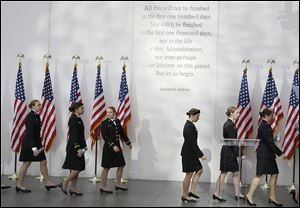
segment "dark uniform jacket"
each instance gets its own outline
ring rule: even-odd
[[[187,120],[184,127],[183,131],[184,143],[182,147],[181,153],[181,157],[182,156],[193,158],[200,158],[204,155],[198,146],[197,141],[198,136],[198,132],[195,126],[191,121]]]
[[[127,145],[130,145],[131,143],[124,130],[122,126],[121,125],[120,120],[117,119],[113,121],[107,118],[101,124],[101,133],[102,137],[105,142],[103,146],[102,159],[102,167],[107,168],[119,167],[123,167],[126,165],[121,146],[120,142],[124,141]],[[120,152],[115,152],[113,149],[114,146],[117,146],[120,150]]]
[[[237,130],[235,126],[235,124],[231,119],[227,119],[223,126],[223,138],[226,139],[237,139]],[[238,146],[231,146],[223,145],[221,152],[221,156],[226,157],[238,157],[239,155],[239,150]],[[225,142],[226,144],[226,141]]]
[[[116,119],[115,122],[109,119],[105,119],[101,124],[101,135],[105,142],[105,146],[112,149],[115,145],[121,148],[120,143],[120,139],[121,139],[128,145],[132,144],[124,131],[123,127],[122,127],[119,119]]]
[[[282,155],[282,152],[276,145],[273,138],[273,132],[271,126],[267,121],[263,120],[262,121],[258,129],[258,139],[260,139],[259,145],[257,149],[257,157],[266,158],[276,158],[276,154],[278,156]]]
[[[29,114],[27,116],[25,121],[26,129],[24,139],[22,145],[22,149],[28,149],[32,152],[32,148],[37,147],[35,148],[40,149],[42,146],[43,148],[40,135],[41,126],[41,122],[40,115],[34,111],[32,109]]]
[[[80,149],[86,149],[87,147],[85,139],[84,125],[82,119],[74,113],[72,113],[71,117],[70,117],[68,125],[69,125],[69,137],[67,145],[66,150],[70,152],[74,152],[77,156],[77,151]]]
[[[85,159],[84,155],[81,157],[78,156],[78,150],[87,150],[87,147],[85,139],[84,125],[82,120],[79,116],[74,113],[72,113],[69,119],[68,125],[69,127],[69,135],[67,144],[66,151],[67,152],[65,161],[63,165],[63,169],[67,169],[81,171],[85,170]]]
[[[24,138],[22,144],[21,152],[20,154],[19,161],[26,162],[30,162],[41,161],[46,160],[45,154],[43,150],[38,156],[34,156],[33,152],[33,148],[41,149],[43,147],[40,134],[41,126],[41,122],[40,115],[34,111],[32,110],[31,110],[26,117],[25,122],[26,129],[25,132]]]

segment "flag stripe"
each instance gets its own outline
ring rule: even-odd
[[[100,127],[101,121],[105,118],[106,114],[105,108],[104,95],[102,84],[101,76],[101,72],[100,65],[98,65],[97,68],[96,81],[95,86],[94,101],[92,113],[90,131],[91,145],[91,149],[93,149],[93,147],[96,141],[96,139],[100,139],[101,135],[101,133],[98,128]]]
[[[125,132],[127,128],[126,128],[129,121],[131,117],[130,102],[129,93],[126,75],[125,67],[124,66],[123,71],[121,76],[121,80],[119,94],[119,104],[117,112],[117,118],[120,120],[121,124],[125,130]]]
[[[243,75],[240,88],[238,102],[238,109],[240,109],[240,115],[237,120],[236,122],[237,130],[238,128],[238,133],[237,138],[240,139],[248,139],[251,134],[253,130],[253,125],[252,120],[251,109],[249,91],[248,86],[247,73],[247,69],[245,69]]]
[[[297,147],[299,142],[299,132],[297,128],[299,128],[299,98],[297,98],[294,90],[293,87],[299,87],[299,69],[297,69],[294,74],[293,82],[291,91],[290,96],[288,111],[288,118],[286,123],[284,136],[284,140],[282,144],[284,154],[286,155],[289,160],[295,153],[295,147]]]
[[[19,68],[17,74],[15,89],[15,99],[13,107],[14,111],[13,122],[12,126],[11,139],[11,149],[16,152],[19,152],[20,147],[23,141],[25,133],[25,125],[26,113],[27,107],[25,103],[25,91],[24,87],[22,70],[21,63],[19,63]]]

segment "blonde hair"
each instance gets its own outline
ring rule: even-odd
[[[36,103],[41,101],[37,100],[32,100],[28,105],[28,106],[31,110],[33,106],[35,106]]]
[[[111,109],[115,114],[116,112],[116,108],[112,106],[110,106],[106,109]]]
[[[230,106],[230,108],[229,106],[225,114],[229,117],[230,117],[231,113],[234,113],[238,108],[234,106]]]

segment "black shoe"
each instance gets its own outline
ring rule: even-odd
[[[20,187],[16,186],[16,192],[29,193],[32,191],[28,189],[21,189]]]
[[[55,184],[57,185],[53,185],[47,186],[48,185],[45,186],[46,190],[51,190],[49,189],[61,187],[61,184]]]
[[[296,191],[295,190],[291,190],[289,194],[290,195],[292,195],[292,198],[295,202],[296,203],[298,204],[298,202],[296,198]]]
[[[282,207],[283,205],[284,204],[280,204],[270,199],[267,201],[271,204],[273,204],[277,207]]]
[[[75,196],[82,196],[84,194],[82,193],[75,192],[70,189],[69,192],[72,197],[73,193]]]
[[[196,195],[191,192],[190,193],[189,191],[188,196],[191,197],[199,199],[200,197]]]
[[[212,197],[214,200],[218,200],[220,202],[226,202],[226,200],[218,197],[217,197],[214,193]]]
[[[245,197],[241,196],[236,196],[235,194],[235,200],[238,201],[238,199],[242,199],[245,200],[247,198],[244,196]]]
[[[186,203],[189,202],[187,203],[192,202],[193,203],[197,201],[193,199],[188,199],[183,196],[181,196],[181,200]]]
[[[255,203],[251,203],[247,197],[246,196],[247,203],[251,206],[257,206],[257,204]]]
[[[62,192],[66,195],[68,195],[67,191],[63,189],[63,183],[61,183],[59,187],[60,187]]]
[[[117,186],[115,186],[115,190],[117,190],[128,191],[128,188],[124,188]]]
[[[100,188],[100,193],[103,194],[101,193],[109,194],[113,194],[113,191],[107,190],[103,190],[105,189]]]
[[[0,187],[2,188],[0,189],[7,189],[11,188],[11,186],[7,186],[5,185]]]

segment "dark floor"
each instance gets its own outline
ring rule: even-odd
[[[133,180],[129,180],[128,186],[129,190],[128,192],[124,192],[118,191],[111,195],[99,194],[99,184],[90,184],[86,178],[80,178],[78,182],[80,190],[85,195],[77,197],[63,194],[58,188],[47,192],[42,184],[33,177],[27,177],[25,183],[27,187],[33,191],[30,194],[16,193],[15,188],[15,182],[9,180],[7,176],[2,176],[1,182],[7,185],[12,185],[11,189],[1,191],[1,207],[5,206],[20,207],[28,206],[35,207],[46,207],[50,206],[55,207],[98,207],[113,206],[117,207],[132,206],[177,206],[199,206],[204,207],[213,206],[236,207],[241,206],[243,207],[248,205],[242,200],[240,203],[236,202],[232,196],[232,187],[229,183],[224,185],[224,193],[223,198],[227,199],[227,202],[223,203],[219,203],[211,198],[215,185],[214,183],[199,183],[199,193],[201,198],[195,203],[184,204],[180,201],[182,184],[181,182],[155,181]],[[297,205],[289,195],[287,188],[282,186],[277,189],[278,201],[283,203],[285,207],[294,206],[292,207],[297,207]],[[254,199],[258,206],[270,206],[267,201],[268,197],[268,193],[259,188],[258,188],[255,194]],[[54,182],[60,183],[62,178],[52,178]],[[109,188],[113,188],[113,181],[109,181]],[[243,187],[242,192],[247,192]]]

